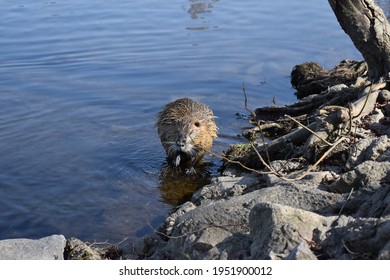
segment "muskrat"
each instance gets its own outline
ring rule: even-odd
[[[157,116],[157,120],[156,124],[161,142],[166,152],[169,165],[179,168],[187,173],[192,173],[196,170],[194,168],[210,149],[212,145],[213,139],[217,137],[217,128],[212,110],[206,105],[188,98],[181,98],[164,106]]]

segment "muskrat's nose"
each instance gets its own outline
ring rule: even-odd
[[[176,145],[181,149],[184,149],[186,144],[184,143],[186,143],[185,139],[181,139],[176,141]]]

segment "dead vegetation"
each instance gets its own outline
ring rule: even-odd
[[[297,91],[298,102],[294,104],[285,106],[268,106],[252,110],[248,108],[247,94],[243,84],[243,91],[245,102],[245,108],[249,113],[248,118],[253,127],[244,131],[244,136],[249,140],[249,144],[233,145],[227,153],[222,157],[225,161],[225,167],[236,163],[244,169],[261,174],[272,173],[286,180],[295,180],[302,179],[308,173],[319,168],[326,158],[334,158],[334,164],[340,163],[340,158],[350,153],[350,147],[367,132],[360,129],[367,125],[369,116],[387,104],[387,82],[371,82],[367,77],[367,66],[364,62],[350,61],[343,61],[332,70],[326,70],[314,62],[308,62],[294,67],[291,74],[291,83]],[[273,160],[282,160],[297,161],[307,168],[299,173],[291,176],[284,170],[276,170],[272,165]],[[273,140],[267,142],[266,138]]]

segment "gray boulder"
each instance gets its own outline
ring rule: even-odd
[[[302,180],[295,183],[289,182],[278,182],[274,179],[275,185],[269,183],[269,187],[257,189],[261,184],[257,176],[248,176],[248,178],[228,176],[220,177],[198,192],[193,200],[198,206],[191,202],[185,203],[169,216],[156,234],[145,238],[145,245],[142,253],[144,257],[152,259],[240,259],[251,258],[250,246],[251,242],[249,214],[253,207],[260,203],[271,202],[291,206],[287,209],[294,209],[298,208],[323,214],[331,214],[337,212],[344,199],[343,195],[323,191],[318,188],[318,184],[321,180],[314,174],[307,180]],[[243,192],[237,195],[237,189],[244,190],[252,189],[247,193]],[[300,255],[301,250],[296,256]],[[321,176],[325,176],[324,172]]]
[[[20,238],[22,239],[12,239],[0,240],[0,259],[3,260],[64,260],[64,249],[66,245],[66,238],[62,235],[53,235],[51,236],[42,238],[37,240]]]
[[[322,251],[324,258],[331,259],[390,259],[390,218],[382,218],[378,219],[374,218],[354,218],[350,216],[342,216],[335,221],[331,228],[327,233],[327,237],[322,244]]]
[[[249,215],[250,233],[253,241],[251,247],[251,256],[255,259],[317,259],[310,250],[307,243],[314,242],[313,239],[323,239],[323,235],[328,229],[331,223],[337,218],[333,217],[326,217],[304,210],[274,203],[260,203],[253,208]]]
[[[380,161],[384,161],[388,160],[388,157],[382,155],[386,153],[389,149],[390,145],[390,139],[385,135],[378,138],[370,137],[372,138],[364,138],[359,140],[356,144],[352,146],[352,151],[350,154],[346,164],[347,169],[350,170],[363,162],[368,160],[372,161],[376,160]]]
[[[386,161],[382,162],[368,160],[356,166],[357,167],[350,171],[341,175],[340,179],[334,182],[330,187],[330,191],[334,191],[342,193],[350,192],[353,188],[371,192],[376,190],[380,188],[383,183],[390,182],[389,178],[390,170],[390,162]]]

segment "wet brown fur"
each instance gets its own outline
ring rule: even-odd
[[[156,124],[161,142],[166,152],[168,161],[170,165],[187,169],[192,169],[204,156],[210,149],[212,145],[213,139],[217,137],[217,127],[215,123],[215,117],[212,111],[208,106],[188,98],[183,98],[175,101],[164,106],[157,116],[157,120]]]

